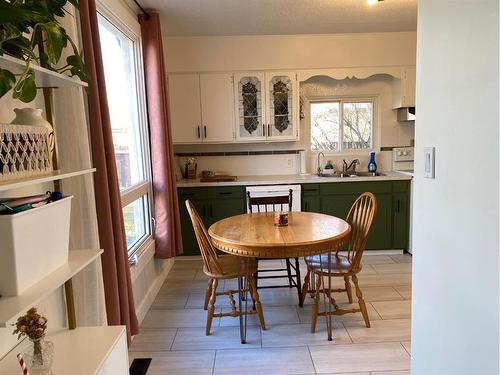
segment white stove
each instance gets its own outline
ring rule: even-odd
[[[409,175],[414,177],[414,147],[399,147],[393,149],[393,170],[402,173]],[[408,252],[413,255],[412,230],[413,221],[412,218],[413,194],[413,186],[410,187],[410,204],[409,211],[410,209],[409,220],[409,237]],[[411,184],[413,185],[413,180]]]

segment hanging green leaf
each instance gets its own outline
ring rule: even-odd
[[[0,69],[0,97],[4,96],[14,85],[16,80],[14,74],[13,74],[9,71],[5,69]]]
[[[86,68],[84,64],[82,56],[80,54],[76,54],[76,55],[69,56],[66,60],[67,64],[71,66],[70,70],[71,76],[76,76],[80,78],[83,82],[88,82],[88,76]]]
[[[47,56],[50,63],[55,65],[59,60],[61,56],[62,52],[64,48],[67,44],[67,38],[66,34],[60,25],[56,21],[52,21],[45,24],[38,24],[44,30],[45,42],[45,52]]]
[[[13,95],[14,99],[18,99],[23,102],[28,103],[34,100],[37,94],[37,90],[34,73],[30,70],[28,73],[19,79],[14,89]]]

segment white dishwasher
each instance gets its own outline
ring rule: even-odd
[[[250,192],[250,197],[264,197],[281,196],[288,195],[291,188],[292,192],[292,211],[301,211],[301,185],[270,185],[268,186],[246,186],[246,193]],[[288,206],[284,206],[282,211],[288,211]],[[271,204],[268,209],[272,210]],[[247,213],[248,211],[248,203],[247,206]]]

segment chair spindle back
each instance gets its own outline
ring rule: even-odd
[[[258,197],[251,197],[250,192],[247,192],[247,200],[249,212],[253,213],[254,208],[259,212],[268,212],[268,206],[272,206],[272,212],[276,212],[277,206],[282,212],[284,207],[288,206],[288,211],[292,211],[293,193],[292,189],[289,190],[289,195],[280,196]],[[262,211],[260,210],[262,206]]]
[[[186,200],[185,203],[192,222],[193,227],[203,260],[204,266],[207,271],[212,274],[222,274],[222,269],[219,263],[216,249],[213,246],[210,237],[204,224],[196,209],[193,204],[190,200]]]
[[[360,269],[361,260],[374,219],[377,213],[377,205],[378,205],[376,197],[371,192],[365,192],[359,196],[353,204],[349,212],[346,220],[351,226],[351,234],[348,249],[348,258],[351,264],[351,270],[356,271]]]

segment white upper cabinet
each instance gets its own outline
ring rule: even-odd
[[[234,138],[233,133],[234,112],[233,95],[233,74],[229,73],[216,73],[212,74],[200,74],[200,84],[202,120],[202,134],[203,142],[211,142],[215,143],[224,142],[232,142]]]
[[[201,134],[201,116],[200,93],[200,85],[199,74],[177,74],[168,76],[169,90],[169,95],[170,105],[169,105],[172,134],[173,143],[199,143],[202,141]]]
[[[173,143],[180,144],[213,143],[232,142],[234,138],[234,128],[233,77],[232,73],[196,74],[175,74],[169,75],[170,116],[171,122]]]
[[[251,72],[247,73],[214,73],[170,74],[168,79],[169,83],[170,115],[172,130],[173,144],[220,143],[241,142],[253,143],[264,142],[293,141],[298,140],[299,108],[298,84],[295,72]]]
[[[234,89],[236,117],[236,140],[242,142],[257,142],[266,140],[265,107],[265,80],[264,73],[260,72],[253,72],[255,73],[234,74]]]
[[[298,139],[298,86],[295,72],[273,72],[269,73],[259,72],[235,74],[235,84],[234,88],[235,94],[236,124],[236,141],[241,142],[260,142],[293,141]]]
[[[295,72],[276,72],[272,73],[266,73],[267,103],[267,131],[266,136],[269,141],[277,141],[296,140],[298,137],[298,88],[296,76]]]
[[[394,79],[392,87],[393,93],[393,109],[404,107],[415,107],[416,76],[416,71],[415,67],[408,67],[403,69],[402,75],[401,79]]]

